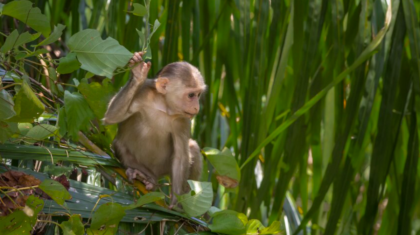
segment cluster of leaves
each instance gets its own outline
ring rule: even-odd
[[[115,92],[110,80],[115,74],[126,72],[130,69],[125,67],[133,54],[111,37],[102,40],[100,32],[94,29],[86,29],[76,33],[65,41],[69,51],[66,56],[52,60],[50,45],[58,43],[66,26],[59,24],[51,31],[47,17],[28,0],[20,1],[12,1],[5,5],[0,4],[1,15],[15,18],[32,29],[24,32],[15,29],[8,35],[2,34],[6,39],[0,50],[0,63],[3,82],[8,80],[10,84],[0,86],[0,143],[8,142],[35,144],[51,143],[56,145],[65,143],[68,148],[74,145],[67,140],[78,140],[83,132],[97,145],[102,147],[107,151],[116,131],[116,126],[103,126],[100,121],[104,114],[109,100]],[[163,193],[149,193],[139,199],[136,203],[126,206],[113,202],[103,204],[94,212],[87,234],[94,234],[105,229],[113,233],[117,231],[119,222],[126,211],[165,198]],[[22,197],[16,197],[11,203],[17,202],[15,211],[2,219],[9,232],[29,231],[36,222],[37,215],[43,209],[44,201],[31,192]],[[243,219],[245,215],[228,211],[221,211],[213,214],[213,227],[216,232],[230,234],[247,233],[259,230],[263,234],[278,232],[279,226],[277,222],[268,228],[264,228],[259,221]],[[229,150],[204,149],[204,154],[217,173],[217,181],[226,188],[234,190],[240,180],[240,171],[235,159]],[[177,195],[180,204],[189,216],[199,216],[209,211],[213,201],[213,186],[211,182],[188,181],[192,192],[182,195]],[[65,234],[80,234],[84,232],[84,226],[80,215],[70,213],[64,201],[71,198],[66,189],[56,182],[51,180],[40,183],[36,179],[31,185],[19,185],[33,188],[38,186],[50,197],[65,209],[69,220],[59,224]],[[161,24],[156,20],[150,33],[147,27],[138,30],[140,47],[147,51],[145,59],[151,59],[150,39]],[[82,80],[72,79],[73,84],[62,83],[61,76],[83,71],[87,72]],[[148,5],[133,4],[135,8],[131,13],[137,16],[147,16],[146,25],[148,26]],[[32,77],[25,71],[28,66],[40,68],[36,77]],[[93,75],[105,77],[101,83],[89,81]],[[244,224],[230,223],[233,217],[240,219]],[[55,158],[50,150],[51,158]],[[223,219],[227,215],[230,219]]]

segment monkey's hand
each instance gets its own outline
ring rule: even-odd
[[[133,80],[139,83],[140,84],[144,82],[147,78],[148,71],[150,70],[151,64],[150,62],[145,63],[142,58],[143,54],[143,52],[135,52],[130,62],[130,66],[134,68],[132,69],[133,75]]]

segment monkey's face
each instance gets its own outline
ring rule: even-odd
[[[176,81],[171,81],[168,85],[166,91],[165,98],[171,115],[178,115],[183,116],[189,118],[193,118],[199,111],[199,99],[203,90],[202,88],[198,87],[187,87],[181,83]]]

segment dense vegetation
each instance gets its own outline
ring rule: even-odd
[[[121,220],[120,231],[159,233],[158,229],[168,234],[192,232],[207,227],[216,232],[231,234],[269,234],[278,232],[285,200],[294,200],[303,219],[300,227],[285,228],[283,232],[296,231],[317,234],[420,234],[419,173],[418,169],[420,120],[420,2],[413,0],[305,0],[301,1],[231,0],[198,1],[184,0],[119,1],[115,0],[34,0],[33,5],[27,0],[3,2],[0,6],[0,70],[0,143],[0,155],[4,164],[20,170],[27,168],[57,176],[63,173],[69,177],[79,174],[88,185],[72,181],[71,187],[79,188],[81,204],[66,204],[69,220],[53,218],[54,224],[60,224],[64,233],[71,231],[78,235],[82,230],[77,214],[88,219],[97,199],[89,201],[86,195],[103,194],[100,205],[113,205],[101,213],[116,211],[114,221],[106,223],[94,216],[88,231],[95,234],[105,227],[112,232]],[[104,126],[101,122],[109,99],[129,79],[129,69],[125,66],[134,51],[145,50],[152,63],[150,78],[167,63],[183,60],[199,67],[209,87],[202,100],[202,110],[193,122],[193,136],[203,149],[207,173],[202,176],[203,195],[214,195],[210,211],[198,222],[188,216],[205,211],[182,214],[154,205],[139,207],[146,203],[163,198],[168,192],[166,188],[134,203],[131,194],[132,188],[117,174],[123,172],[113,157],[110,145],[116,132],[116,126]],[[225,188],[215,175],[226,176],[238,187]],[[201,198],[199,202],[187,199],[183,207],[196,209],[206,201]],[[42,193],[37,197],[31,196],[25,204],[39,213],[33,206],[43,197]],[[38,186],[58,204],[63,205],[46,186]],[[61,186],[52,181],[44,181],[63,193]],[[89,53],[93,51],[107,56],[94,58]],[[10,225],[0,218],[0,229]],[[133,218],[140,214],[145,221],[141,223]],[[32,173],[43,181],[46,174]],[[22,214],[15,214],[16,218],[27,218]],[[3,193],[10,189],[0,187]]]

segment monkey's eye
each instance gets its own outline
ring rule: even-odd
[[[200,97],[201,95],[201,93],[197,93],[199,94],[196,96]]]
[[[189,93],[188,96],[190,98],[192,98],[196,95],[193,93]]]

